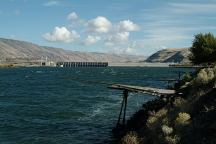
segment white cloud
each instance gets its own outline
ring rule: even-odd
[[[215,10],[216,8],[216,4],[214,3],[170,3],[169,5],[171,6],[171,10],[172,12],[184,14],[189,13],[198,13],[202,14],[205,13],[209,13],[211,14],[216,12]]]
[[[129,20],[123,20],[125,21],[121,21],[112,26],[112,28],[111,32],[106,35],[105,41],[105,45],[111,48],[112,47],[119,47],[121,46],[126,47],[127,44],[128,46],[129,41],[130,31],[138,31],[140,29],[138,25]],[[128,48],[127,52],[125,48],[123,49],[121,48],[120,52],[127,53],[130,50],[130,51],[133,49],[129,48],[131,49]]]
[[[80,37],[78,33],[77,32],[73,30],[74,31],[70,31],[65,27],[55,27],[53,31],[49,33],[44,34],[43,37],[45,39],[48,41],[57,42],[65,42],[67,43],[72,42],[79,38]]]
[[[126,46],[114,46],[110,48],[109,51],[110,53],[123,54],[130,54],[128,55],[133,54],[137,55],[137,53],[136,48],[132,47],[128,46],[130,47]]]
[[[142,30],[143,36],[136,40],[137,42],[136,49],[143,49],[147,54],[153,53],[158,50],[167,47],[165,48],[187,47],[191,46],[192,41],[193,37],[196,33],[212,31],[213,32],[215,31],[215,27],[214,23],[208,23],[208,19],[210,18],[214,19],[216,13],[215,8],[216,10],[216,3],[199,3],[174,2],[166,4],[160,7],[156,7],[151,9],[145,9],[137,16],[141,20],[139,21],[142,25]]]
[[[75,12],[73,12],[71,13],[67,16],[68,21],[69,20],[75,20],[79,17],[78,16]]]
[[[125,49],[125,53],[128,54],[134,54],[135,50],[134,48],[130,47],[129,47]]]
[[[104,33],[108,33],[110,30],[112,26],[112,23],[106,18],[102,16],[100,16],[96,17],[96,18],[89,21],[88,22],[87,26],[88,28],[88,32]]]
[[[178,44],[181,44],[181,47],[189,47],[191,43],[193,37],[192,35],[179,32],[177,28],[176,30],[169,28],[171,29],[167,29],[161,30],[160,28],[156,29],[155,27],[155,30],[151,30],[147,31],[148,35],[145,36],[141,39],[136,40],[136,44],[135,44],[134,48],[139,49],[145,49],[149,55],[161,49],[168,48],[174,48],[179,47]],[[183,43],[182,45],[182,41],[186,41]]]
[[[60,4],[60,1],[51,0],[43,4],[43,6],[49,6],[47,7],[51,6],[55,6]]]
[[[75,31],[70,31],[67,29],[75,28],[82,34],[84,38],[80,40],[81,41],[77,43],[85,46],[89,46],[98,43],[98,42],[103,40],[104,43],[99,43],[102,47],[106,46],[111,50],[117,51],[117,49],[119,53],[124,53],[131,54],[135,52],[136,48],[136,47],[131,46],[129,38],[131,30],[132,31],[137,31],[139,30],[139,26],[133,22],[129,20],[120,21],[114,22],[113,23],[103,16],[98,16],[92,19],[88,20],[83,20],[81,25],[79,21],[81,20],[78,16],[75,12],[72,12],[67,15],[67,19],[72,21],[70,22],[72,22],[70,26],[66,28],[67,27],[55,27],[54,30],[43,35],[43,38],[48,41],[55,42],[72,42],[79,38],[81,36]]]
[[[84,40],[83,44],[86,45],[91,45],[97,43],[100,39],[101,41],[101,37],[97,36],[88,35],[88,37]]]
[[[105,41],[105,44],[108,46],[112,46],[116,44],[119,44],[117,45],[121,44],[125,44],[123,43],[128,42],[129,36],[130,35],[129,32],[120,32],[115,34],[114,34],[107,37]]]
[[[118,25],[120,31],[138,31],[140,29],[138,25],[129,20],[123,20],[125,21],[120,21]]]

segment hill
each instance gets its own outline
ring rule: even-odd
[[[37,59],[35,60],[43,59],[47,58],[48,60],[55,61],[83,61],[89,62],[89,61],[93,62],[97,61],[116,62],[126,62],[130,61],[134,62],[144,58],[142,56],[126,55],[111,54],[107,53],[86,52],[82,52],[66,50],[61,48],[46,47],[37,45],[29,42],[15,40],[9,39],[0,38],[0,61],[4,59]]]
[[[188,57],[190,53],[189,49],[187,48],[182,48],[178,49],[166,49],[160,50],[155,53],[146,59],[146,62],[156,62],[167,63],[171,62],[178,63],[189,63],[189,61]]]

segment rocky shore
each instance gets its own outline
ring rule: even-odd
[[[120,134],[118,137],[119,143],[128,144],[139,144],[137,143],[146,144],[215,144],[216,142],[216,77],[216,66],[212,68],[205,68],[200,70],[194,75],[186,74],[182,80],[174,86],[178,94],[168,98],[159,98],[148,102],[144,104],[142,108],[137,112],[128,120],[127,124],[124,128],[124,131],[120,133],[116,131],[114,132]]]

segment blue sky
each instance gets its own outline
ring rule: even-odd
[[[149,55],[160,49],[169,48],[179,48],[192,46],[191,45],[194,35],[201,32],[211,32],[216,35],[216,0],[153,0],[70,0],[0,0],[0,37],[22,40],[46,46],[59,47],[76,51],[82,51],[120,53],[144,55]]]

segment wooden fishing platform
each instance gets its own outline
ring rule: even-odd
[[[152,95],[159,96],[170,95],[175,94],[175,90],[165,89],[163,89],[148,87],[137,86],[129,85],[115,84],[108,87],[108,88],[112,89],[123,90],[127,90],[129,92],[144,93],[146,93]]]
[[[165,96],[174,95],[176,93],[175,90],[167,89],[163,89],[148,87],[137,86],[129,85],[118,84],[114,84],[110,86],[107,87],[111,89],[123,90],[123,98],[120,111],[117,124],[116,128],[117,127],[121,126],[120,122],[123,109],[124,109],[124,111],[122,123],[123,127],[125,125],[125,121],[126,111],[127,103],[128,93],[131,92],[140,93],[149,94],[155,96],[161,97]]]

